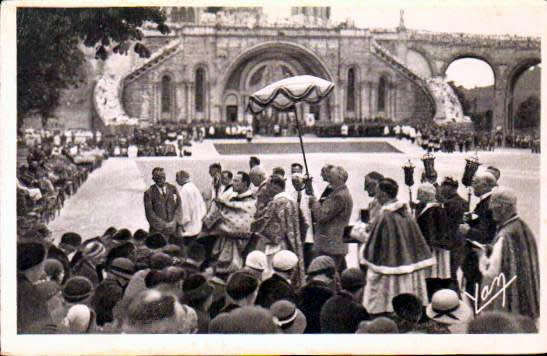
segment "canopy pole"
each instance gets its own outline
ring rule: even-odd
[[[297,112],[296,105],[292,105],[292,110],[294,114],[298,132],[300,144],[303,157],[306,171],[306,176],[309,177],[309,172],[303,142],[301,130],[300,126]]]

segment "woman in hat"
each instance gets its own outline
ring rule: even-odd
[[[90,300],[94,290],[91,281],[85,277],[79,276],[75,276],[68,279],[64,285],[62,291],[62,295],[63,299],[61,304],[51,311],[52,319],[57,326],[60,326],[63,320],[67,315],[68,311],[72,306],[77,304],[90,305]]]
[[[302,312],[296,307],[294,303],[285,300],[281,300],[274,303],[270,308],[270,312],[272,313],[274,322],[281,330],[285,334],[302,334],[306,328],[306,318]]]
[[[95,316],[95,312],[90,308],[86,305],[80,304],[75,305],[71,306],[62,322],[59,327],[59,330],[64,333],[92,333],[96,331]]]
[[[430,321],[423,324],[422,329],[427,333],[434,334],[457,333],[464,333],[467,323],[471,321],[473,317],[473,313],[471,309],[466,303],[459,299],[458,295],[454,290],[448,289],[441,289],[433,294],[431,303],[426,306],[426,314]]]
[[[106,247],[97,239],[87,240],[82,249],[82,255],[72,268],[72,275],[79,276],[83,276],[89,279],[95,287],[103,280],[103,276],[99,275],[98,268],[104,263],[106,256]]]

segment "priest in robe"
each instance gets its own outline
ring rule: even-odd
[[[419,202],[416,212],[416,220],[421,231],[435,258],[436,262],[431,271],[431,278],[449,279],[451,277],[450,262],[450,251],[451,243],[448,228],[448,219],[445,208],[436,199],[436,195],[437,191],[434,185],[430,183],[423,183],[418,187],[417,198]]]
[[[533,319],[538,319],[540,314],[540,290],[538,254],[536,238],[526,223],[518,216],[516,207],[517,201],[516,195],[511,189],[503,187],[497,187],[492,190],[490,201],[490,207],[493,217],[497,224],[497,232],[493,243],[479,250],[479,266],[482,276],[480,292],[487,287],[491,289],[490,296],[493,296],[505,287],[507,287],[501,295],[493,299],[489,305],[485,306],[485,310],[494,310],[523,315]]]
[[[379,215],[373,224],[370,237],[362,251],[362,261],[367,267],[367,282],[365,287],[363,304],[369,313],[378,315],[393,312],[392,299],[396,296],[403,293],[411,293],[421,299],[425,306],[428,302],[426,279],[431,275],[431,267],[435,264],[435,260],[417,224],[414,220],[406,204],[397,200],[398,184],[393,179],[385,178],[378,183],[378,192],[376,196],[382,207]]]

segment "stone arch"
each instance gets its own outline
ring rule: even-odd
[[[155,71],[151,71],[148,73],[152,73],[152,81],[156,83],[160,83],[162,78],[166,75],[170,77],[171,77],[172,82],[175,83],[179,81],[179,77],[176,72],[174,72],[168,69],[164,69],[166,70]]]
[[[226,71],[221,83],[221,88],[226,91],[226,86],[234,72],[250,58],[258,56],[266,50],[272,50],[279,49],[302,54],[311,60],[310,66],[315,68],[324,79],[334,82],[335,77],[331,72],[326,64],[323,60],[309,49],[301,45],[294,43],[282,41],[270,41],[253,46],[242,53],[232,62]]]
[[[494,76],[494,83],[496,82],[499,76],[499,71],[493,59],[489,55],[485,54],[479,54],[472,52],[462,52],[456,54],[451,57],[446,61],[445,61],[439,74],[445,76],[448,68],[451,64],[457,60],[467,58],[471,58],[481,60],[487,63],[490,67],[493,72]]]
[[[233,60],[227,69],[220,83],[219,87],[223,96],[229,90],[239,90],[243,92],[240,98],[240,114],[244,114],[245,106],[247,102],[249,93],[245,93],[243,88],[241,88],[253,65],[257,65],[263,60],[270,60],[272,59],[286,62],[293,67],[296,75],[302,75],[306,74],[313,75],[334,82],[336,77],[332,73],[324,61],[309,49],[301,45],[295,43],[280,41],[272,41],[253,46],[247,49]],[[332,95],[319,105],[324,107],[321,117],[327,113],[327,117],[335,117],[336,114],[333,109],[332,100],[336,100],[336,94],[334,90]],[[308,112],[308,107],[305,105],[300,109],[304,115]]]
[[[506,73],[505,80],[506,84],[504,92],[505,104],[505,119],[504,125],[507,131],[512,132],[514,128],[514,117],[513,119],[514,104],[513,100],[514,96],[514,92],[515,86],[520,76],[529,68],[542,62],[540,57],[529,57],[521,60],[510,69]]]
[[[296,75],[302,71],[302,68],[286,61],[280,60],[268,60],[264,62],[259,61],[258,63],[253,63],[249,65],[244,69],[242,73],[241,78],[240,88],[245,89],[249,88],[249,83],[252,79],[255,73],[261,69],[265,66],[269,64],[276,64],[280,66],[286,67],[289,73]]]
[[[408,54],[410,53],[414,53],[422,57],[423,60],[427,66],[429,70],[430,74],[430,76],[436,76],[438,72],[438,70],[436,67],[435,62],[428,52],[422,48],[417,46],[412,46],[408,48],[406,62],[410,69],[414,70],[408,61]],[[420,73],[416,73],[420,75],[422,74]]]

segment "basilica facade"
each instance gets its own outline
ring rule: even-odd
[[[250,94],[275,81],[297,75],[312,75],[333,82],[336,88],[328,99],[316,105],[303,105],[298,108],[302,117],[313,117],[316,121],[369,120],[377,118],[389,118],[395,120],[431,118],[435,104],[414,73],[421,72],[430,76],[431,70],[425,59],[415,58],[406,45],[407,33],[403,23],[397,29],[381,32],[356,28],[347,24],[330,24],[328,8],[293,8],[291,18],[284,22],[265,23],[260,8],[166,8],[171,31],[168,35],[146,33],[146,44],[153,54],[151,58],[134,67],[124,78],[121,87],[121,102],[128,116],[155,122],[159,120],[179,121],[246,122],[252,119],[246,109]],[[410,58],[414,64],[413,70],[407,69],[406,58]],[[284,114],[267,112],[264,115],[276,116]],[[405,60],[396,60],[402,56]]]

